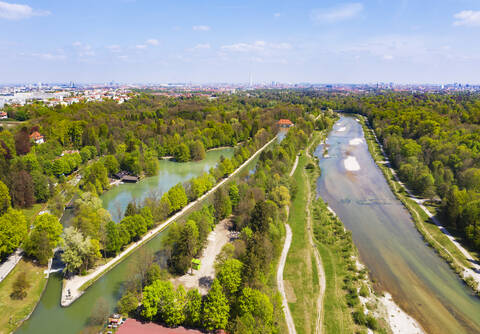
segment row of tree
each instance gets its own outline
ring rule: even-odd
[[[295,192],[295,186],[287,177],[297,153],[305,145],[313,127],[313,120],[308,116],[306,120],[299,119],[295,128],[291,129],[283,141],[272,148],[262,152],[254,169],[242,173],[237,181],[220,188],[215,192],[211,206],[207,206],[192,215],[181,225],[173,225],[170,229],[165,242],[168,268],[171,273],[181,275],[189,269],[192,258],[198,257],[209,233],[217,222],[232,214],[233,229],[239,232],[239,238],[225,246],[217,257],[215,266],[216,276],[207,295],[202,297],[196,289],[186,291],[181,285],[176,289],[163,278],[146,284],[142,290],[127,291],[119,303],[119,311],[152,321],[175,327],[180,325],[208,330],[225,329],[233,333],[279,333],[278,324],[282,314],[281,300],[277,293],[267,283],[274,274],[275,262],[281,251],[284,232],[283,222],[286,218],[285,206],[289,205],[290,198]]]

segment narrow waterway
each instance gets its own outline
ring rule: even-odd
[[[172,187],[180,182],[184,182],[192,178],[200,175],[216,165],[222,155],[226,158],[231,158],[234,152],[234,148],[222,148],[208,151],[204,160],[195,162],[178,163],[170,160],[160,160],[158,174],[155,176],[146,178],[137,183],[125,183],[114,187],[100,197],[103,201],[103,205],[110,213],[113,219],[118,222],[122,219],[126,208],[129,203],[134,200],[140,203],[148,196],[156,195],[158,198]]]
[[[142,262],[142,258],[151,254],[159,255],[163,233],[159,234],[144,245],[141,249],[134,252],[121,263],[115,267],[96,282],[76,301],[70,306],[66,308],[60,307],[60,300],[62,284],[62,278],[60,274],[52,274],[47,285],[45,292],[31,317],[18,329],[16,333],[48,334],[53,333],[63,334],[78,333],[87,328],[89,319],[97,303],[101,302],[106,304],[110,312],[113,311],[124,289],[124,284],[136,271],[136,266]],[[160,168],[157,176],[147,178],[135,184],[122,184],[102,195],[103,205],[111,212],[113,219],[120,220],[128,203],[133,199],[141,201],[152,192],[156,192],[160,195],[179,182],[184,182],[207,171],[219,161],[221,156],[228,157],[233,156],[233,148],[224,148],[207,152],[206,158],[200,162],[177,163],[170,161],[160,161]]]
[[[323,145],[318,146],[315,154],[319,157],[322,174],[317,183],[317,192],[338,215],[348,229],[352,231],[354,241],[359,251],[362,262],[366,264],[378,287],[391,293],[395,301],[408,313],[418,320],[428,333],[480,333],[480,301],[439,256],[425,244],[415,227],[408,212],[392,193],[381,171],[376,165],[369,152],[360,123],[351,116],[343,116],[335,125],[326,142],[327,156],[322,156]]]

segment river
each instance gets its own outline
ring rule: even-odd
[[[367,265],[378,288],[390,292],[401,308],[418,320],[424,329],[429,333],[480,333],[480,299],[474,296],[471,290],[463,283],[443,260],[428,247],[415,227],[409,213],[391,191],[381,171],[376,165],[369,152],[360,123],[351,116],[342,116],[334,126],[326,141],[328,152],[327,157],[322,157],[323,145],[317,147],[315,154],[320,159],[321,175],[317,182],[317,194],[323,198],[338,215],[348,229],[352,231],[355,244],[359,251],[362,262]],[[352,168],[361,167],[357,171],[346,170],[344,161],[348,156]]]
[[[78,333],[88,325],[88,319],[99,300],[103,299],[112,313],[123,291],[124,285],[130,274],[135,271],[135,266],[147,252],[139,250],[134,252],[97,281],[76,301],[70,306],[64,309],[60,305],[62,279],[60,274],[51,274],[46,289],[32,316],[15,332],[24,334],[29,333],[42,334],[59,333],[57,334]],[[184,182],[207,171],[219,161],[221,156],[228,157],[233,156],[233,148],[223,148],[221,149],[208,151],[204,160],[197,162],[177,163],[165,160],[160,161],[158,175],[146,178],[136,184],[122,184],[110,190],[101,196],[105,208],[109,210],[116,221],[120,220],[127,205],[133,199],[141,201],[152,192],[158,192],[160,195],[179,182]],[[141,248],[154,253],[160,250],[163,233],[160,233]]]

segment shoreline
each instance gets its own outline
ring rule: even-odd
[[[194,201],[189,203],[183,208],[165,221],[146,233],[139,241],[131,244],[123,251],[115,257],[106,263],[98,267],[92,272],[84,276],[76,275],[68,279],[64,279],[61,296],[61,306],[66,307],[70,305],[82,295],[88,287],[110,270],[112,269],[131,253],[154,237],[174,221],[182,216],[198,203],[202,201],[234,176],[252,161],[259,154],[272,143],[276,140],[277,136],[276,134],[272,139],[259,149],[249,158],[226,178],[225,178],[220,181],[212,188]],[[67,298],[67,292],[70,291],[70,298]]]
[[[362,119],[360,122],[364,131],[364,135],[371,156],[377,166],[382,172],[391,190],[394,194],[402,203],[409,213],[417,230],[422,236],[429,246],[432,247],[439,256],[446,261],[449,266],[457,275],[467,285],[480,297],[480,273],[475,272],[472,268],[467,267],[461,263],[461,261],[451,254],[451,252],[430,234],[423,225],[425,221],[416,210],[410,207],[410,206],[394,186],[382,166],[390,170],[392,176],[402,189],[407,193],[406,198],[411,200],[416,203],[419,207],[436,226],[442,234],[446,236],[454,246],[460,251],[467,261],[472,258],[468,251],[450,234],[443,225],[438,222],[428,210],[415,200],[416,196],[414,196],[406,186],[399,180],[395,170],[392,167],[384,165],[390,161],[383,150],[383,146],[380,143],[373,129],[367,124],[363,115],[359,115]],[[375,154],[370,150],[375,150],[374,143],[378,145],[380,149],[380,154],[384,160],[379,161]],[[366,131],[370,131],[374,139],[366,137]],[[480,266],[477,264],[477,270]],[[471,283],[472,279],[475,283]]]
[[[372,313],[376,318],[384,319],[393,334],[398,334],[408,333],[417,334],[422,334],[426,333],[418,321],[403,310],[393,299],[389,292],[382,291],[378,291],[383,295],[379,297],[375,294],[375,290],[373,287],[373,283],[368,273],[365,278],[361,281],[368,286],[369,295],[365,297],[361,297],[358,290],[360,301],[366,311],[366,314]],[[356,246],[352,239],[352,244],[356,251],[353,257],[355,261],[357,270],[360,271],[368,268],[360,260]],[[337,218],[341,223],[345,231],[346,230],[345,226],[336,213],[320,196],[319,198],[324,202],[328,212],[333,218]],[[367,308],[367,302],[375,302],[376,308],[372,311]],[[355,144],[363,143],[364,141],[355,140]],[[317,163],[317,168],[321,171],[319,166]],[[370,329],[368,333],[372,333]]]

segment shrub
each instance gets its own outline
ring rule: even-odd
[[[21,272],[17,277],[13,285],[13,289],[11,295],[9,296],[13,299],[20,300],[26,297],[27,296],[27,292],[26,291],[30,284],[28,282],[26,278],[26,274],[25,272]]]

